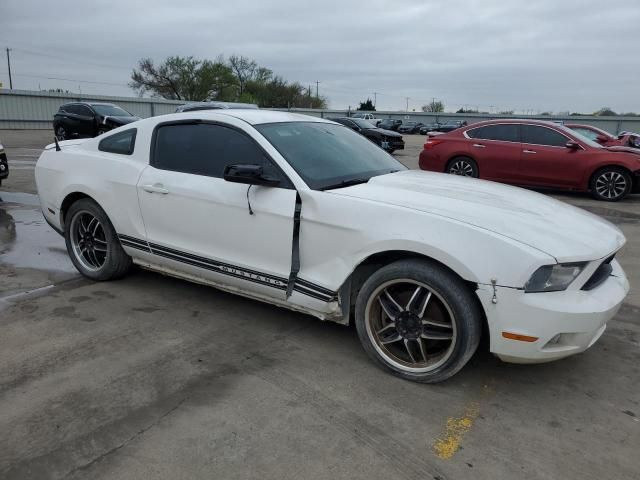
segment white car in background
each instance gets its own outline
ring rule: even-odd
[[[71,260],[82,274],[94,280],[111,280],[125,275],[132,264],[212,286],[344,324],[353,318],[363,347],[376,362],[403,378],[430,383],[445,380],[462,368],[476,350],[484,327],[488,333],[491,351],[508,362],[544,362],[584,351],[599,338],[625,298],[630,285],[614,256],[626,240],[615,226],[582,210],[529,191],[485,181],[442,174],[409,170],[367,139],[344,126],[318,118],[289,113],[253,110],[193,111],[149,118],[92,139],[60,142],[60,151],[50,144],[37,162],[36,177],[43,213],[49,224],[64,235]]]

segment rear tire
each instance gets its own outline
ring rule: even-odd
[[[455,157],[449,161],[446,168],[446,173],[455,175],[471,177],[475,178],[479,178],[479,172],[478,167],[475,161],[468,157]]]
[[[74,265],[82,275],[96,281],[104,281],[116,279],[125,275],[131,269],[132,259],[124,252],[114,228],[103,209],[94,201],[88,198],[83,198],[72,204],[65,216],[64,234],[68,253]]]
[[[605,167],[594,173],[590,180],[590,190],[595,199],[603,201],[614,202],[619,201],[629,194],[632,188],[632,181],[631,177],[627,171],[618,167]]]
[[[409,259],[395,262],[379,269],[365,282],[357,296],[355,315],[355,322],[360,340],[367,354],[378,364],[395,375],[409,380],[426,383],[434,383],[448,379],[460,370],[470,359],[478,347],[482,329],[482,315],[478,301],[465,283],[457,275],[432,261],[420,259]]]

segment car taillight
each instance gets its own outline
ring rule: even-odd
[[[443,140],[432,139],[428,139],[424,145],[424,149],[430,149],[436,146],[436,145],[440,144],[444,142]]]

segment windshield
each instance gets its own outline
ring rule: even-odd
[[[97,113],[103,116],[109,116],[128,117],[133,115],[119,107],[112,105],[97,104],[93,104],[92,107]]]
[[[597,148],[602,148],[602,146],[598,143],[577,131],[564,126],[560,126],[556,125],[555,127],[559,130],[574,136],[580,141],[592,147]]]
[[[366,138],[341,125],[313,122],[287,122],[257,125],[255,127],[280,153],[312,189],[319,190],[342,187],[351,182],[363,183],[375,176],[407,169],[402,164]]]
[[[361,128],[368,129],[375,128],[375,126],[371,123],[369,121],[358,118],[351,118],[351,120],[355,123]]]

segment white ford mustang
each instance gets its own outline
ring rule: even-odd
[[[491,351],[507,362],[544,362],[584,351],[598,339],[628,293],[629,283],[614,256],[626,240],[617,228],[596,216],[533,192],[481,180],[409,170],[373,143],[340,124],[295,114],[254,110],[228,110],[181,113],[140,120],[93,139],[60,142],[60,150],[50,144],[37,162],[36,177],[43,213],[49,224],[64,235],[70,257],[80,273],[94,280],[113,280],[126,274],[131,264],[205,284],[345,324],[353,317],[363,347],[375,361],[404,378],[426,382],[442,381],[460,370],[476,350],[483,330],[488,334]]]

